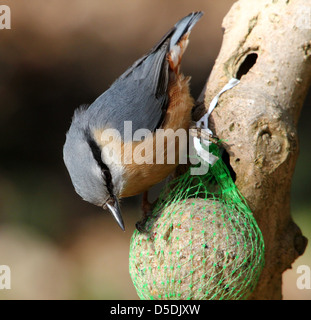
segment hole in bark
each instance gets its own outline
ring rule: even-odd
[[[261,136],[261,137],[265,135],[269,137],[273,136],[272,135],[271,130],[270,132],[269,128],[264,128],[264,130],[263,128],[261,132],[260,130],[259,136]]]
[[[250,55],[249,53],[243,62],[240,66],[237,72],[236,77],[236,78],[240,80],[242,76],[247,74],[249,71],[255,64],[257,60],[258,56],[259,55],[255,53],[251,53]]]
[[[222,159],[226,165],[230,173],[230,175],[233,181],[235,182],[236,180],[236,174],[232,167],[231,168],[230,162],[230,158],[228,152],[225,150],[224,150],[222,155]]]

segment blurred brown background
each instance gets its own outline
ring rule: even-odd
[[[0,30],[0,258],[0,264],[10,265],[12,275],[12,290],[0,290],[0,299],[138,299],[128,272],[128,258],[129,242],[135,223],[139,218],[140,197],[125,199],[122,204],[127,231],[123,233],[107,212],[83,201],[75,193],[62,160],[62,148],[74,109],[84,103],[91,103],[132,63],[151,48],[176,21],[193,10],[203,10],[205,15],[193,30],[189,46],[183,60],[183,72],[192,76],[192,92],[195,98],[200,93],[219,51],[222,38],[221,22],[234,0],[169,0],[133,0],[129,1],[113,0],[53,0],[49,1],[31,0],[26,1],[4,0],[0,4],[7,4],[11,9],[12,30]],[[293,181],[292,198],[293,216],[305,235],[311,240],[311,151],[308,140],[311,136],[311,93],[302,112],[299,128],[301,151]],[[306,252],[284,276],[284,299],[311,299],[311,290],[297,290],[297,266],[303,264],[311,266],[310,245]]]

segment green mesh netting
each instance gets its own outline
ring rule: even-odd
[[[130,274],[138,295],[142,299],[212,299],[216,300],[225,299],[229,300],[246,299],[255,287],[264,264],[264,244],[261,232],[249,208],[232,180],[229,172],[223,161],[219,159],[209,170],[207,174],[200,176],[191,175],[190,170],[167,185],[161,193],[154,210],[145,223],[145,232],[135,231],[132,237],[130,246],[129,265]],[[213,153],[217,156],[218,148],[213,144]]]

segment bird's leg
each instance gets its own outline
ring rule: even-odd
[[[154,203],[150,203],[148,199],[148,191],[145,191],[143,194],[142,202],[141,207],[143,214],[142,219],[136,223],[136,229],[140,232],[146,232],[145,225],[153,209],[155,202]]]
[[[144,192],[143,195],[142,201],[141,208],[143,212],[143,218],[147,218],[148,217],[148,213],[150,213],[152,209],[152,205],[149,201],[148,198],[148,190]]]

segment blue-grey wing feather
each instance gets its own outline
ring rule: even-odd
[[[87,112],[91,114],[90,126],[97,128],[113,128],[118,130],[122,136],[124,133],[124,121],[131,121],[133,133],[139,129],[144,128],[153,132],[159,124],[163,112],[167,103],[168,68],[166,58],[168,44],[162,46],[159,50],[149,55],[129,73],[118,78],[107,91],[102,94],[89,108]],[[123,137],[126,140],[133,137]]]
[[[112,128],[117,129],[125,141],[133,137],[124,137],[124,121],[132,121],[132,132],[143,128],[153,132],[160,126],[164,118],[168,103],[168,99],[169,65],[167,59],[167,54],[172,46],[175,45],[186,32],[190,31],[193,26],[202,16],[201,12],[192,13],[178,22],[171,30],[170,29],[155,47],[146,55],[138,60],[113,83],[111,87],[93,102],[86,112],[89,113],[89,126],[97,129]]]

